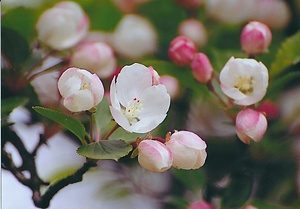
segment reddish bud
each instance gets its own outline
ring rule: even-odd
[[[175,63],[179,65],[186,65],[190,64],[194,57],[194,56],[197,52],[196,48],[194,43],[186,37],[184,36],[179,36],[172,40],[172,41],[170,44],[170,45],[168,53],[171,60]]]
[[[199,82],[204,84],[211,80],[213,73],[213,69],[210,62],[208,58],[205,54],[201,53],[197,53],[194,58],[191,64],[192,71],[195,79]]]
[[[264,24],[260,22],[255,21],[251,21],[242,30],[240,42],[241,42],[242,50],[249,54],[259,54],[263,52],[266,52],[270,44],[271,44],[272,36],[271,32],[267,25]]]

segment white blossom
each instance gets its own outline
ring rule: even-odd
[[[152,85],[152,76],[148,68],[143,65],[135,63],[135,64],[129,66],[125,66],[118,75],[117,79],[114,77],[111,84],[110,93],[111,104],[110,109],[113,117],[116,122],[128,132],[145,133],[150,131],[157,127],[165,118],[170,105],[170,97],[164,85],[159,84],[157,85]]]
[[[222,70],[220,76],[221,88],[224,94],[233,99],[236,104],[241,105],[248,106],[260,101],[264,96],[266,92],[268,85],[268,71],[264,64],[253,59],[244,59],[231,57]]]

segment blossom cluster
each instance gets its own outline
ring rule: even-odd
[[[231,57],[221,71],[218,78],[206,54],[197,51],[195,42],[185,36],[181,35],[173,39],[169,48],[169,57],[176,65],[189,65],[192,71],[195,80],[202,84],[206,84],[214,90],[213,81],[214,78],[218,80],[221,89],[223,93],[227,98],[228,102],[227,107],[231,107],[230,102],[243,107],[253,105],[261,101],[265,95],[267,91],[269,77],[267,67],[261,62],[259,62],[252,58],[237,58]],[[257,142],[261,140],[267,128],[267,121],[263,113],[249,108],[247,108],[242,110],[237,114],[235,122],[236,126],[236,132],[238,136],[244,143],[249,144],[251,139]],[[267,25],[256,21],[250,21],[243,29],[241,33],[241,46],[243,51],[247,53],[250,57],[266,52],[271,42],[272,37],[271,32]],[[221,101],[223,102],[223,100],[220,96]]]

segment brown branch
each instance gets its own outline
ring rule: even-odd
[[[63,188],[71,184],[76,183],[82,181],[82,178],[85,173],[92,167],[98,166],[97,165],[97,160],[95,160],[87,159],[83,166],[79,169],[73,174],[65,178],[60,180],[49,187],[45,193],[41,196],[40,195],[37,191],[33,194],[33,198],[34,204],[38,207],[42,208],[46,208],[49,207],[50,202],[54,195],[60,191]]]
[[[12,131],[7,127],[2,127],[3,134],[5,132],[2,145],[2,168],[6,169],[12,173],[16,177],[19,182],[28,187],[32,190],[32,197],[33,201],[36,206],[41,208],[45,208],[49,207],[51,199],[63,188],[71,184],[76,183],[82,181],[83,175],[92,167],[97,166],[97,160],[89,159],[84,163],[82,167],[78,169],[75,173],[65,178],[58,181],[52,185],[51,184],[42,196],[40,191],[41,187],[49,184],[42,180],[39,176],[37,172],[35,161],[35,156],[37,151],[41,145],[45,143],[44,139],[42,138],[32,153],[28,152],[21,139]],[[4,150],[4,145],[8,142],[12,143],[18,151],[22,159],[23,163],[21,167],[16,167],[10,154]],[[30,175],[30,179],[24,176],[23,171],[29,171]]]

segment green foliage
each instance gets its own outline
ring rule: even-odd
[[[74,118],[67,115],[61,113],[57,111],[41,107],[35,106],[37,107],[33,107],[34,110],[45,117],[54,121],[70,131],[74,134],[83,142],[84,142],[84,137],[86,136],[86,132],[84,127],[81,122]]]
[[[77,149],[77,153],[88,158],[103,160],[111,160],[109,159],[116,160],[116,161],[120,158],[127,155],[132,150],[132,146],[128,144],[123,140],[101,140],[101,141],[82,146]]]
[[[223,195],[222,202],[223,207],[231,209],[232,208],[238,208],[245,204],[248,199],[250,196],[252,190],[253,178],[253,174],[251,170],[247,169],[241,169],[237,171],[236,171],[231,174],[229,186],[225,188]]]
[[[26,39],[20,34],[19,34],[16,30],[4,27],[1,27],[2,32],[1,36],[2,40],[1,39],[2,47],[2,52],[9,61],[9,62],[13,64],[13,66],[18,67],[28,58],[30,50],[29,51],[29,46]]]
[[[120,19],[121,19],[122,15],[115,7],[111,1],[105,0],[97,1],[99,0],[95,0],[91,3],[92,2],[84,2],[82,6],[83,6],[90,19],[91,27],[90,25],[91,29],[92,30],[113,31]]]
[[[139,12],[144,16],[148,18],[156,28],[159,35],[159,39],[160,43],[159,44],[160,48],[158,52],[161,57],[167,60],[167,51],[171,40],[177,36],[177,28],[180,22],[185,18],[186,14],[182,8],[175,4],[173,0],[162,0],[164,1],[157,0],[149,1],[149,3],[144,4],[139,8]]]
[[[18,7],[16,8],[8,11],[2,18],[2,26],[7,27],[16,31],[22,36],[26,38],[29,42],[30,41],[34,40],[35,36],[35,25],[37,21],[38,16],[40,12],[39,10],[35,10],[22,7]],[[11,37],[11,39],[18,42],[18,39]],[[2,44],[5,43],[3,39],[2,40]],[[3,32],[2,30],[2,34],[3,36]],[[19,51],[18,48],[17,51]]]
[[[4,116],[8,116],[16,107],[24,105],[28,102],[28,98],[20,97],[9,97],[11,98],[6,98],[1,100],[1,113],[2,117]]]
[[[192,170],[185,170],[173,169],[172,172],[175,178],[186,188],[191,190],[192,191],[196,191],[200,188],[203,188],[207,180],[204,174],[202,169]]]
[[[276,55],[276,59],[272,64],[271,70],[270,73],[271,76],[275,76],[279,74],[291,65],[294,65],[300,62],[300,32],[298,32],[298,33],[286,39],[282,44]]]
[[[274,99],[275,98],[290,84],[294,82],[298,82],[300,79],[300,71],[295,71],[297,72],[290,72],[285,74],[280,77],[277,78],[271,82],[270,81],[270,85],[269,85],[266,97]]]

